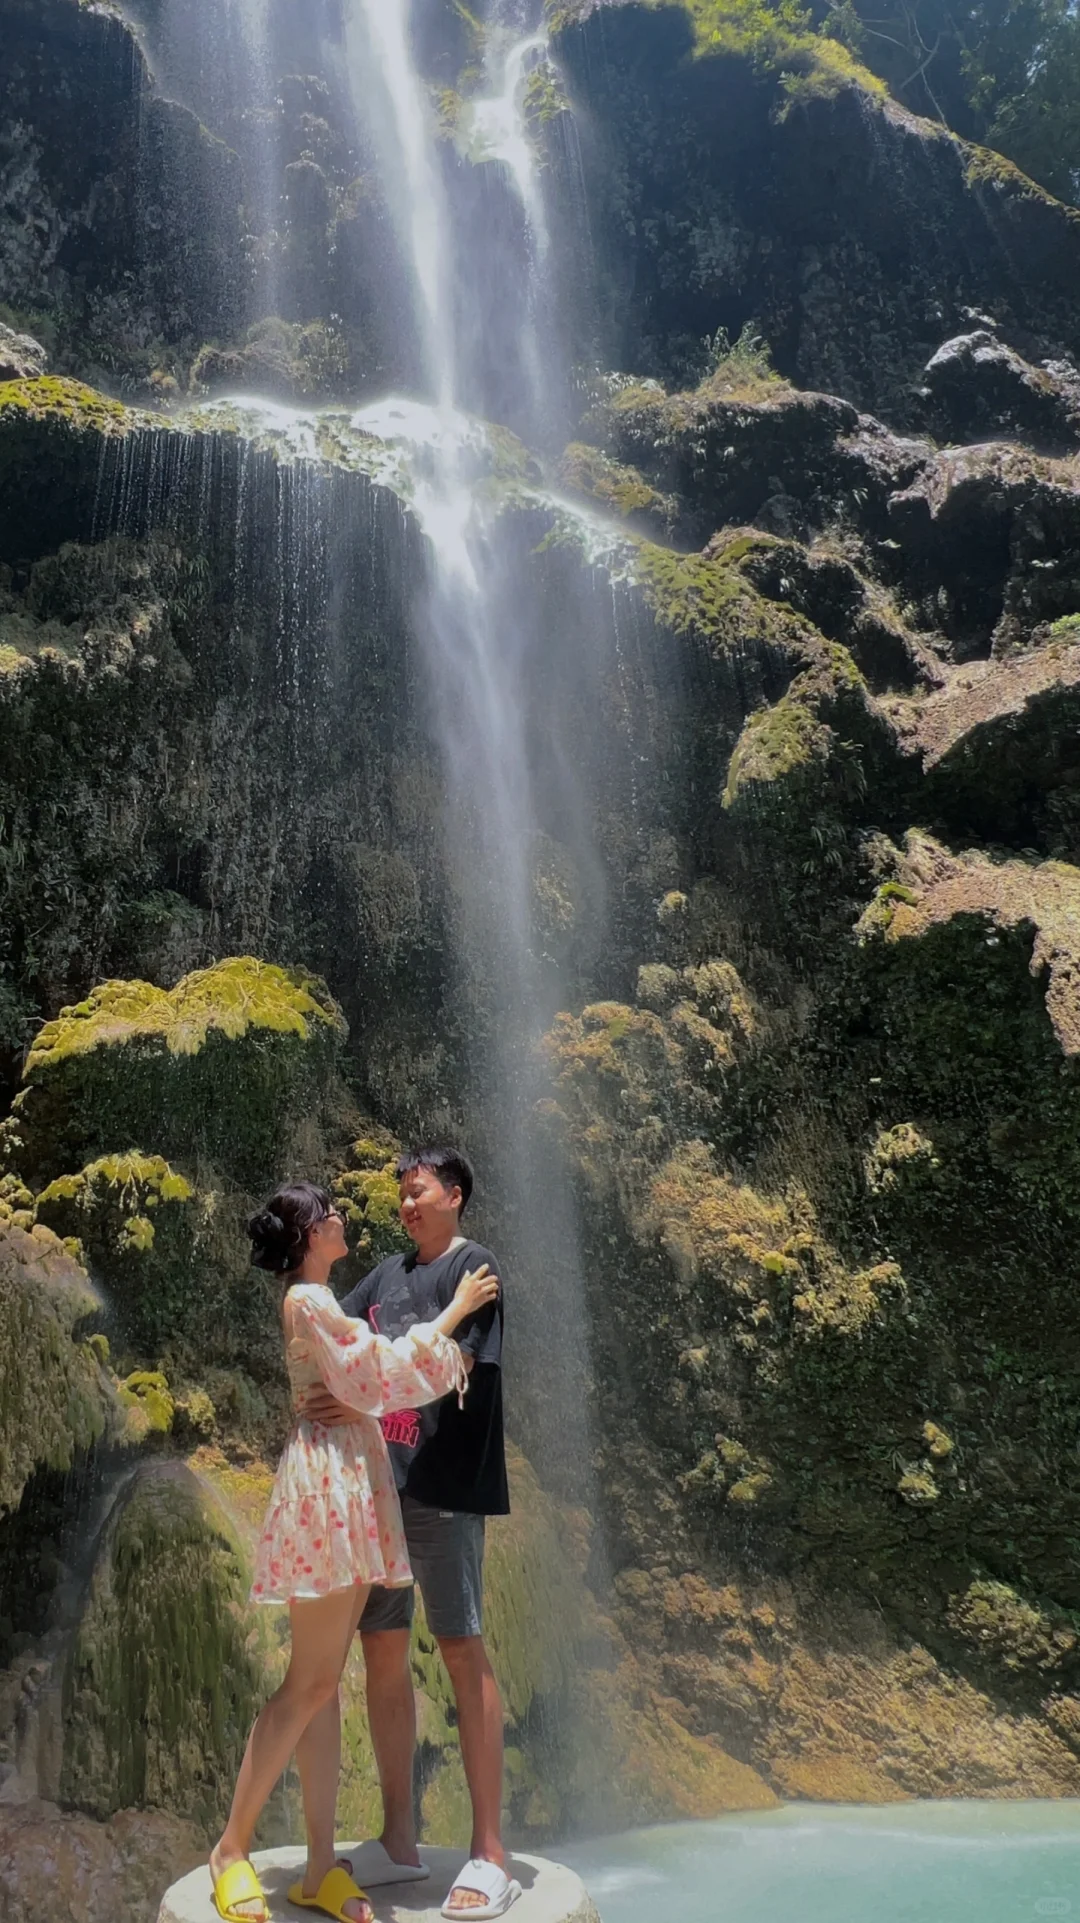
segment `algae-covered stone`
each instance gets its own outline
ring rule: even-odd
[[[113,1401],[110,1383],[92,1341],[80,1339],[80,1324],[100,1313],[100,1303],[84,1271],[50,1232],[42,1227],[29,1234],[18,1228],[0,1226],[0,1514],[17,1506],[26,1482],[38,1466],[65,1471],[103,1436],[110,1423]]]
[[[128,1338],[150,1350],[177,1333],[203,1325],[210,1306],[205,1292],[192,1287],[201,1242],[205,1242],[213,1216],[213,1198],[201,1196],[165,1159],[132,1152],[102,1157],[75,1175],[58,1177],[37,1197],[36,1218],[76,1246],[91,1268],[107,1282],[111,1303]]]
[[[164,1808],[208,1831],[224,1817],[251,1721],[267,1691],[269,1653],[259,1618],[246,1609],[248,1574],[239,1539],[218,1502],[190,1471],[175,1464],[144,1468],[120,1498],[102,1537],[84,1613],[71,1652],[65,1691],[65,1749],[61,1791],[65,1802],[102,1819],[134,1805]]]
[[[259,1184],[276,1165],[290,1126],[319,1103],[327,1088],[345,1031],[343,1019],[323,984],[305,974],[240,957],[187,977],[169,992],[144,982],[107,982],[42,1028],[27,1059],[23,1086],[7,1128],[10,1157],[22,1175],[46,1182],[139,1140],[160,1154],[190,1163],[201,1155],[239,1183]]]

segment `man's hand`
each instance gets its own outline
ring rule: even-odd
[[[354,1423],[357,1419],[357,1412],[338,1401],[324,1385],[317,1384],[305,1392],[300,1407],[300,1413],[304,1419],[330,1427]]]

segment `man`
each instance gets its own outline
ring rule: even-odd
[[[386,1418],[383,1427],[398,1486],[412,1568],[455,1693],[462,1756],[474,1813],[470,1860],[447,1900],[446,1915],[500,1916],[521,1892],[506,1876],[501,1833],[503,1722],[501,1699],[482,1637],[482,1573],[486,1517],[509,1511],[503,1432],[501,1366],[503,1302],[498,1301],[462,1325],[458,1337],[470,1379],[463,1407],[453,1395],[430,1407]],[[463,1275],[484,1265],[498,1272],[493,1253],[461,1235],[460,1222],[473,1190],[473,1172],[465,1155],[454,1148],[423,1148],[405,1154],[397,1166],[401,1222],[415,1248],[384,1260],[342,1303],[346,1312],[391,1339],[436,1316],[451,1299]],[[366,1666],[369,1722],[384,1803],[384,1826],[379,1844],[366,1845],[353,1861],[354,1874],[370,1885],[424,1876],[417,1849],[413,1799],[416,1717],[409,1655],[414,1590],[375,1588],[360,1623]],[[346,1413],[328,1397],[308,1401],[308,1411],[319,1419],[340,1419]]]

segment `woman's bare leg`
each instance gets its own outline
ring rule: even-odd
[[[328,1850],[333,1860],[336,1807],[339,1777],[341,1724],[340,1695],[338,1690],[309,1723],[296,1746],[296,1763],[300,1778],[307,1841],[308,1859],[305,1888],[313,1882],[316,1889],[315,1866],[326,1861]]]
[[[340,1766],[340,1694],[337,1690],[311,1720],[297,1744],[296,1759],[301,1781],[308,1850],[308,1859],[303,1892],[314,1897],[325,1875],[335,1864],[335,1822]],[[365,1588],[355,1590],[351,1626],[346,1645],[346,1660],[370,1591]]]
[[[250,1735],[238,1778],[227,1826],[209,1861],[215,1879],[231,1864],[249,1857],[256,1824],[308,1723],[335,1695],[358,1617],[357,1597],[366,1597],[366,1592],[350,1588],[320,1598],[290,1603],[292,1641],[289,1665],[284,1681],[260,1713]],[[242,1914],[258,1915],[260,1907],[253,1901],[239,1906]],[[363,1923],[364,1909],[357,1906],[356,1923]]]

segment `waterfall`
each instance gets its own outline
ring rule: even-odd
[[[541,1426],[580,1472],[589,1454],[582,1421],[585,1342],[571,1199],[552,1176],[537,1196],[529,1053],[547,1015],[533,949],[532,864],[543,826],[537,785],[574,787],[556,731],[539,752],[529,728],[528,664],[533,640],[522,585],[490,498],[484,431],[464,410],[478,399],[495,413],[499,383],[476,385],[477,342],[465,337],[470,326],[480,330],[480,360],[498,370],[516,368],[526,390],[521,412],[532,424],[542,419],[545,379],[559,380],[558,370],[544,367],[535,293],[549,245],[542,194],[524,117],[523,97],[530,73],[547,51],[543,35],[494,29],[485,72],[489,89],[466,108],[463,133],[472,160],[497,167],[514,200],[531,287],[521,306],[498,297],[499,258],[486,251],[465,250],[436,145],[430,97],[411,50],[411,0],[346,0],[348,75],[357,120],[373,133],[383,186],[411,282],[423,355],[424,398],[387,400],[357,411],[353,427],[398,443],[409,473],[412,505],[429,544],[429,581],[417,623],[427,665],[430,723],[442,764],[447,802],[444,848],[457,899],[461,993],[473,1007],[486,1001],[494,1016],[472,1047],[473,1107],[499,1167],[493,1171],[501,1208],[516,1225],[514,1260],[530,1271],[524,1320],[529,1370],[550,1354],[553,1321],[563,1335],[558,1392],[548,1363],[548,1410]]]

